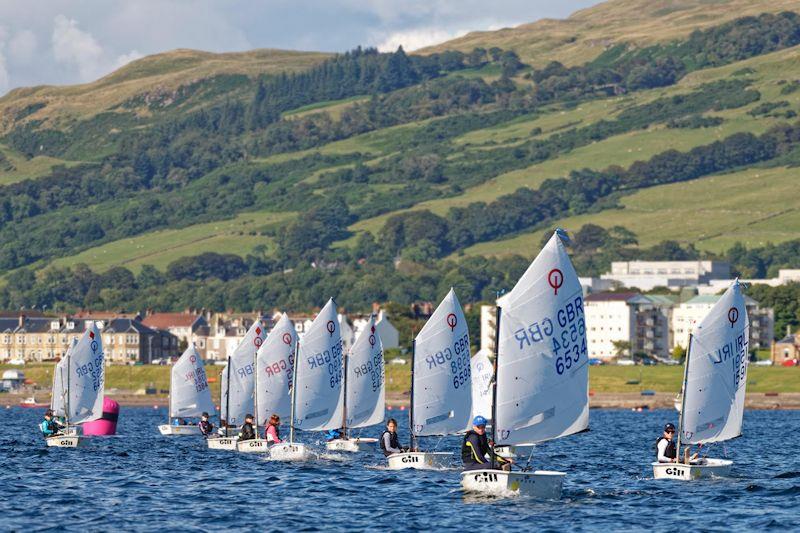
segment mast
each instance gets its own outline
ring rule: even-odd
[[[256,438],[258,438],[259,416],[257,399],[258,399],[258,371],[257,360],[258,346],[254,352],[253,367],[255,375],[254,376],[254,382],[253,395],[254,405],[255,427]]]
[[[226,378],[226,382],[225,415],[226,424],[225,431],[225,436],[228,437],[229,435],[229,428],[228,430],[230,420],[229,417],[229,408],[230,386],[230,374],[231,370],[230,366],[231,362],[231,357],[229,354],[228,358]]]
[[[342,438],[347,439],[347,377],[348,367],[349,353],[344,357],[343,370],[343,408],[342,423],[343,433]]]
[[[493,373],[494,381],[492,392],[492,407],[491,411],[492,423],[492,442],[491,465],[491,469],[496,469],[495,453],[496,439],[497,417],[497,376],[499,368],[499,341],[500,331],[501,307],[496,305],[495,339],[494,354],[495,357]]]
[[[290,404],[291,408],[290,419],[290,444],[293,444],[294,428],[294,421],[296,398],[297,381],[299,361],[299,335],[296,342],[296,347],[294,356],[293,375],[291,396],[291,400]]]
[[[412,340],[411,375],[410,405],[409,414],[410,443],[409,451],[413,451],[415,448],[415,439],[413,426],[414,398],[414,386],[415,364],[415,350],[416,340],[414,337]]]
[[[168,394],[168,416],[167,425],[169,426],[171,422],[171,394],[174,383],[173,382],[173,370],[171,367],[170,372],[170,384]]]
[[[681,439],[686,402],[689,363],[692,345],[693,335],[690,333],[688,346],[685,361],[684,377],[683,378],[682,390],[681,411],[679,415],[678,431],[676,451],[676,462],[680,462],[681,454],[680,456]]]
[[[69,426],[70,402],[70,381],[71,367],[71,354],[68,350],[66,357],[67,357],[67,384],[66,388],[65,409],[65,433],[69,434],[68,433]]]

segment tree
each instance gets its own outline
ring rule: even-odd
[[[673,349],[671,354],[673,359],[683,362],[685,358],[686,354],[686,349],[679,345],[676,345]]]
[[[631,348],[631,344],[629,341],[621,340],[613,341],[611,342],[614,347],[615,357],[620,358],[626,355],[628,355]]]

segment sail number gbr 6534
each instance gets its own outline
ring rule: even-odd
[[[452,347],[445,347],[444,349],[426,357],[425,360],[429,370],[437,366],[449,364],[451,368],[451,372],[453,376],[453,384],[456,389],[471,382],[471,373],[469,347],[469,336],[467,332],[461,337],[457,338],[454,342]]]
[[[546,317],[523,328],[518,329],[515,333],[515,337],[518,342],[520,350],[539,342],[547,342],[551,344],[555,369],[559,376],[574,366],[587,354],[585,321],[582,296],[577,296],[564,303],[562,307],[556,311],[554,318]]]

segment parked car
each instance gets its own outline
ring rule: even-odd
[[[634,360],[632,359],[617,359],[616,364],[622,366],[634,366],[635,364]]]
[[[759,360],[753,363],[756,366],[773,366],[773,362],[774,361],[766,359],[768,360]]]
[[[390,364],[399,365],[403,365],[407,364],[407,361],[405,359],[401,358],[394,358],[389,361]]]
[[[603,365],[604,361],[602,359],[594,358],[590,358],[588,362],[589,366],[596,366]]]

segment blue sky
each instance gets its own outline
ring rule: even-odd
[[[15,87],[42,84],[68,84],[91,81],[134,59],[150,54],[177,48],[192,48],[218,52],[266,48],[332,51],[343,51],[361,45],[393,50],[399,44],[410,50],[449,39],[472,30],[498,29],[548,17],[564,18],[576,10],[595,4],[599,0],[404,0],[33,0],[0,0],[0,95]]]

